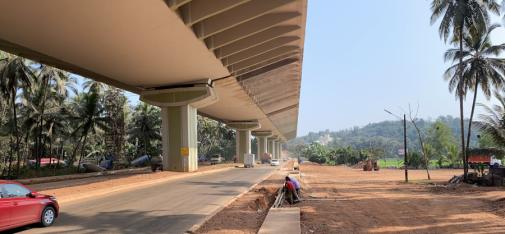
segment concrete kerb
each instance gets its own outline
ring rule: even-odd
[[[180,175],[176,175],[164,178],[136,183],[129,184],[115,187],[111,189],[102,189],[88,193],[83,194],[81,195],[73,196],[70,198],[59,199],[58,201],[60,204],[69,203],[88,198],[96,196],[108,195],[116,192],[125,191],[133,189],[137,189],[154,185],[170,181],[188,177],[196,176],[200,175],[209,174],[235,169],[235,167],[227,167],[223,168],[199,172],[189,173],[185,173]]]
[[[123,169],[122,170],[110,171],[96,172],[67,175],[54,176],[34,178],[23,179],[15,180],[18,182],[27,185],[46,183],[52,182],[56,182],[68,180],[80,179],[96,177],[104,176],[117,175],[127,175],[131,174],[131,175],[143,173],[150,172],[150,168],[146,167],[141,168]]]
[[[268,213],[263,224],[257,234],[268,234],[272,233],[281,234],[301,234],[300,215],[300,207],[290,207],[288,208],[271,208]]]
[[[194,233],[202,226],[208,221],[220,212],[238,199],[242,197],[250,191],[255,187],[268,178],[274,173],[278,171],[280,169],[276,169],[269,173],[265,176],[261,178],[259,182],[256,183],[251,186],[245,191],[238,195],[234,197],[229,201],[223,205],[221,206],[206,217],[199,223],[194,225],[188,230],[185,232],[190,234]]]

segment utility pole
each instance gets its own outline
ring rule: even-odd
[[[403,122],[404,140],[404,163],[405,179],[406,184],[408,181],[408,164],[407,145],[407,137],[406,118],[406,114],[404,114],[403,117]],[[384,110],[385,112],[395,117],[400,120],[402,120],[399,116],[385,109]]]
[[[404,162],[405,178],[405,182],[408,183],[408,163],[407,152],[407,142],[406,125],[406,114],[404,114],[403,118],[404,136]]]

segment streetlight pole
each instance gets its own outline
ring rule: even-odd
[[[403,115],[403,129],[404,134],[403,138],[404,142],[404,164],[405,178],[405,182],[408,182],[408,164],[407,147],[407,143],[406,124],[406,114]],[[396,115],[389,111],[385,109],[384,110],[385,112],[395,117],[400,120],[402,120],[398,115]]]

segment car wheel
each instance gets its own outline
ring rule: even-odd
[[[45,227],[50,226],[55,222],[56,216],[56,212],[54,208],[49,206],[47,207],[45,207],[41,215],[41,225]]]

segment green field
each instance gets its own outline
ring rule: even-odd
[[[399,168],[403,166],[403,160],[399,159],[382,159],[378,161],[378,163],[380,168]],[[438,168],[438,165],[437,160],[430,160],[430,168]],[[445,163],[444,161],[443,166],[447,166],[449,165],[446,161]]]

